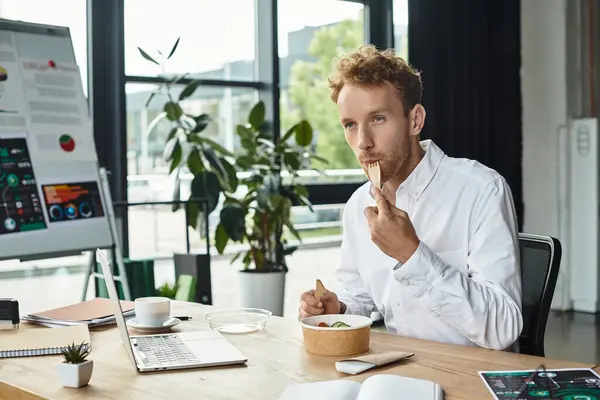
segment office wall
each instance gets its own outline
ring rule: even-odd
[[[564,233],[560,231],[559,215],[561,215],[559,208],[559,131],[567,122],[567,7],[566,0],[527,0],[521,2],[522,81],[523,127],[523,170],[524,232],[554,236],[566,242]],[[565,275],[570,267],[563,257],[562,270],[554,297],[553,308],[568,307],[568,286]]]

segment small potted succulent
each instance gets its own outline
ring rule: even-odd
[[[86,360],[90,352],[90,344],[83,342],[80,344],[73,343],[62,350],[64,361],[55,365],[62,384],[64,387],[79,388],[87,385],[91,377],[93,370],[93,360]]]

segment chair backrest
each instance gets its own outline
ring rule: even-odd
[[[544,334],[558,275],[562,253],[561,245],[557,238],[520,233],[519,236],[521,267],[522,289],[523,328],[519,339],[520,353],[544,357]]]

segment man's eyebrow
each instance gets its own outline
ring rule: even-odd
[[[382,107],[383,108],[378,108],[370,112],[369,111],[369,115],[372,115],[380,113],[388,112],[390,111],[386,108]]]

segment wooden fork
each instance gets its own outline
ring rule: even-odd
[[[376,162],[368,164],[367,167],[368,175],[373,185],[374,185],[380,189],[382,188],[381,181],[381,172],[380,168],[379,163],[377,160]]]

